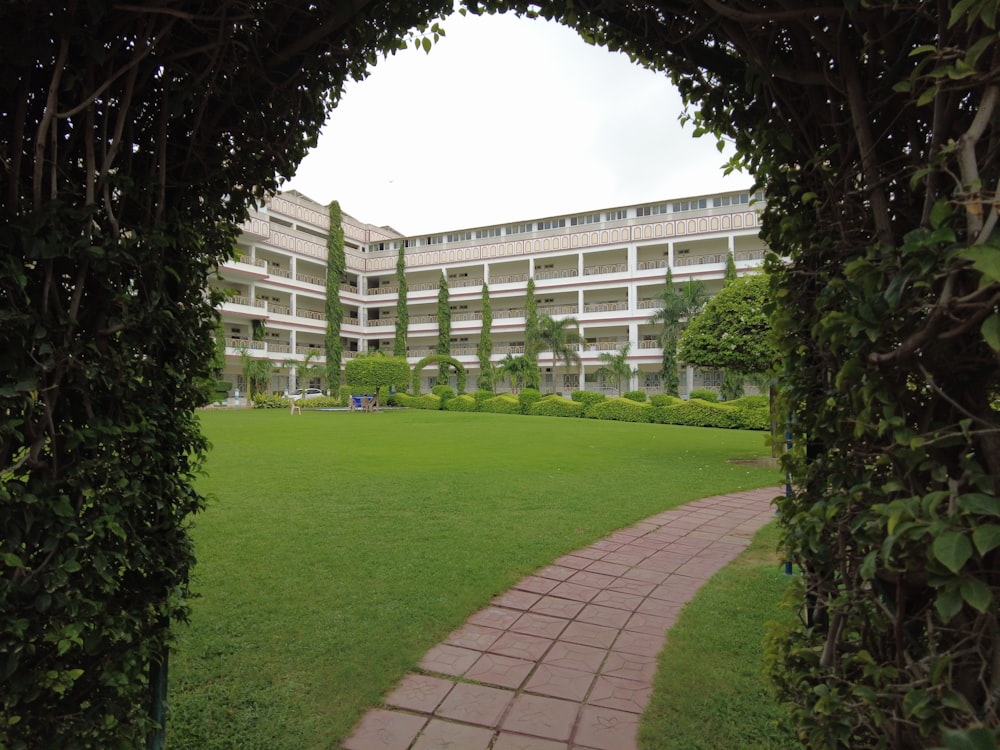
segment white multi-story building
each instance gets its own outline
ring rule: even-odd
[[[704,281],[710,295],[721,288],[728,254],[732,254],[739,272],[761,265],[766,249],[759,235],[759,203],[747,192],[729,192],[411,237],[343,215],[347,277],[338,288],[345,316],[341,331],[345,359],[374,348],[392,354],[398,295],[396,267],[400,243],[404,244],[409,322],[406,348],[411,366],[436,350],[438,295],[441,274],[447,276],[451,311],[451,354],[468,369],[468,389],[474,389],[479,367],[476,349],[482,332],[482,286],[487,283],[492,313],[492,362],[524,352],[526,287],[533,277],[538,314],[577,319],[582,340],[579,365],[567,368],[547,351],[539,353],[543,390],[604,390],[606,385],[592,375],[603,365],[598,355],[630,344],[629,362],[636,372],[628,389],[659,393],[662,353],[657,343],[658,326],[650,322],[669,267],[677,286],[692,278]],[[245,397],[240,353],[274,362],[273,391],[311,385],[295,375],[325,363],[326,240],[329,228],[328,208],[295,191],[280,193],[253,212],[238,243],[239,258],[225,264],[216,283],[232,294],[221,310],[226,340],[227,367],[224,377]],[[681,395],[695,388],[718,389],[722,374],[682,367]],[[437,365],[425,371],[428,385],[437,377]]]

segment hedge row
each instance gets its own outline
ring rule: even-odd
[[[732,429],[767,430],[770,424],[767,396],[749,396],[733,401],[718,403],[695,399],[687,401],[668,395],[654,395],[647,401],[639,401],[633,397],[607,398],[604,394],[582,391],[573,392],[570,399],[559,395],[543,395],[534,389],[523,389],[520,394],[495,394],[483,391],[457,396],[444,392],[442,398],[435,394],[427,394],[416,397],[401,393],[395,394],[390,401],[403,407],[470,412],[481,412],[559,417],[580,417],[621,421],[713,427]]]

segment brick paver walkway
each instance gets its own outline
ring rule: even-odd
[[[702,499],[655,516],[564,557],[518,583],[425,655],[418,671],[407,675],[383,700],[384,706],[368,712],[342,747],[351,750],[636,750],[638,721],[650,695],[659,652],[680,609],[706,580],[747,546],[754,533],[775,515],[770,501],[781,492],[776,487]]]

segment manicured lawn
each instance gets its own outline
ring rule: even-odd
[[[766,622],[794,616],[778,605],[789,581],[775,552],[779,535],[775,521],[759,531],[749,549],[702,587],[669,631],[667,643],[660,655],[653,696],[643,718],[640,734],[642,750],[716,750],[720,748],[739,748],[743,750],[791,750],[802,747],[780,729],[788,727],[787,716],[774,701],[762,671]]]
[[[167,737],[169,750],[335,748],[359,717],[436,643],[524,575],[625,525],[699,497],[779,482],[776,470],[727,462],[767,454],[763,435],[757,433],[583,420],[442,412],[392,411],[379,413],[254,411],[202,413],[203,428],[214,446],[201,488],[212,500],[193,531],[199,549],[191,627],[181,630],[171,664],[170,709]]]

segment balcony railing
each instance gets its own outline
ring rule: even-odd
[[[584,305],[584,313],[612,312],[628,310],[628,302],[602,302],[600,303],[588,303]]]
[[[540,314],[546,314],[550,316],[561,315],[574,315],[578,313],[578,305],[563,305],[559,306],[550,306],[537,308]]]
[[[641,271],[644,270],[666,269],[669,264],[666,258],[661,259],[638,261],[637,266],[637,270]]]
[[[296,273],[296,280],[306,283],[308,283],[320,286],[325,286],[325,279],[307,274],[300,273]]]
[[[579,270],[575,268],[570,269],[563,269],[536,271],[535,274],[535,280],[542,280],[577,277],[579,274]]]
[[[367,325],[374,327],[384,327],[395,326],[397,319],[395,318],[378,318],[380,319],[369,320]]]
[[[702,255],[681,257],[675,260],[675,266],[688,266],[709,264],[718,263],[725,263],[726,259],[727,253],[720,253],[716,254],[708,254]]]
[[[758,261],[763,260],[768,251],[763,248],[737,252],[735,256],[735,260],[740,261]]]
[[[640,300],[637,304],[637,309],[657,309],[662,308],[663,305],[662,300],[653,299],[651,300]]]
[[[474,278],[461,278],[448,279],[448,284],[450,288],[473,287],[477,286],[481,287],[483,283],[482,277]]]
[[[355,285],[341,283],[338,288],[342,291],[348,292],[356,294],[358,293],[358,287]]]
[[[267,307],[268,311],[276,314],[291,315],[291,309],[289,305],[272,302],[268,302]]]
[[[256,300],[245,296],[237,295],[227,299],[226,301],[230,303],[262,309],[266,308],[266,303],[262,300]]]
[[[289,270],[274,266],[271,266],[268,270],[269,275],[283,278],[287,279],[291,279],[291,273]]]
[[[321,312],[303,309],[303,310],[296,310],[296,316],[308,319],[322,321],[326,321],[326,315]]]
[[[385,287],[370,288],[366,291],[369,295],[386,295],[397,294],[399,290],[398,286],[383,286]]]
[[[459,321],[482,320],[482,311],[478,312],[457,312],[452,314],[452,321]]]
[[[512,274],[493,276],[489,277],[489,282],[491,285],[496,284],[515,283],[526,282],[528,279],[528,273],[520,273],[518,274]]]
[[[501,310],[493,311],[493,316],[494,320],[501,319],[522,318],[526,315],[524,309],[508,309],[506,310]]]
[[[616,264],[604,264],[593,266],[588,266],[584,268],[584,275],[597,275],[619,273],[624,273],[627,269],[627,263],[618,263]]]
[[[518,355],[524,353],[524,345],[495,345],[493,348],[493,355],[504,355],[509,354]]]

